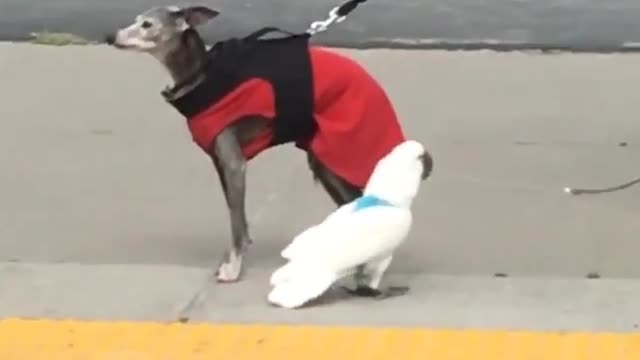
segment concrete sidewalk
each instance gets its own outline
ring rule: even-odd
[[[640,320],[640,269],[637,262],[640,228],[640,187],[601,196],[568,197],[561,190],[566,185],[602,186],[638,176],[640,133],[635,112],[640,96],[636,89],[640,79],[637,55],[556,55],[399,51],[346,51],[367,65],[389,90],[409,135],[427,144],[435,158],[434,176],[424,187],[415,208],[417,220],[412,237],[396,258],[387,281],[411,284],[411,295],[386,302],[341,301],[294,313],[273,309],[264,304],[267,274],[280,263],[278,253],[294,234],[326,215],[333,208],[327,196],[311,180],[302,154],[288,146],[263,154],[250,165],[248,210],[255,244],[250,253],[248,272],[242,282],[227,286],[208,284],[210,273],[230,241],[224,202],[211,164],[191,142],[183,120],[158,94],[168,79],[152,58],[101,47],[50,48],[21,44],[1,44],[0,51],[1,104],[0,109],[0,263],[0,316],[172,320],[200,290],[202,295],[188,314],[195,320],[246,322],[287,322],[296,323],[605,330],[633,331]],[[585,280],[589,273],[598,273],[603,279]],[[494,273],[507,273],[509,278],[493,278]]]
[[[422,273],[393,272],[385,281],[411,285],[410,295],[381,302],[349,298],[338,289],[332,290],[315,306],[295,311],[279,309],[266,305],[265,300],[271,268],[252,268],[246,280],[231,286],[213,285],[210,270],[175,266],[143,265],[19,264],[13,263],[0,266],[0,318],[16,317],[113,321],[176,321],[187,318],[192,322],[259,324],[312,324],[329,326],[416,327],[546,331],[640,332],[640,309],[637,305],[640,297],[640,282],[633,280],[589,280],[565,278],[492,278],[484,276],[435,276]],[[193,304],[189,304],[196,293],[198,297]]]

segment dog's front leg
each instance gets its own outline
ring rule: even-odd
[[[245,205],[246,170],[247,162],[242,152],[241,147],[233,131],[229,129],[221,133],[213,143],[210,153],[217,171],[219,175],[229,212],[231,228],[232,246],[225,254],[215,276],[219,282],[233,282],[239,279],[242,269],[243,256],[251,242],[246,218]]]

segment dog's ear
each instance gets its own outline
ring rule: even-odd
[[[172,8],[171,11],[172,16],[183,19],[190,27],[196,27],[204,24],[216,17],[220,14],[217,10],[212,9],[205,6],[190,6],[183,8]]]

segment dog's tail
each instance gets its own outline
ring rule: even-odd
[[[565,187],[564,192],[571,195],[592,194],[598,194],[603,193],[612,192],[625,189],[630,187],[636,184],[640,183],[640,176],[630,181],[617,185],[608,187],[600,188],[579,188]]]

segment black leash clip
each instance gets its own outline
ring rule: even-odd
[[[327,19],[320,21],[316,21],[312,23],[307,31],[307,33],[311,35],[327,30],[330,25],[341,22],[345,19],[347,15],[353,11],[360,3],[363,3],[367,0],[350,0],[345,3],[341,5],[335,7],[329,12],[329,16]]]

